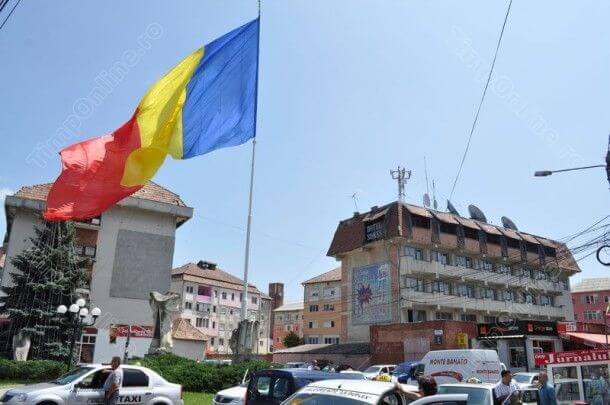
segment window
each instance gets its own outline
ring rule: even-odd
[[[227,308],[222,306],[220,308],[220,315],[226,315],[227,311]]]
[[[540,295],[539,298],[539,305],[546,306],[551,305],[551,301],[549,297],[545,295]]]
[[[334,311],[334,304],[324,304],[323,309],[325,311]]]
[[[425,310],[417,310],[415,313],[415,322],[423,322],[427,320],[427,314]]]
[[[450,293],[450,287],[449,283],[442,281],[434,281],[432,285],[432,291],[437,293],[441,293],[446,295]]]
[[[588,310],[583,313],[584,320],[595,320],[602,319],[602,316],[601,311],[590,311]]]
[[[234,301],[235,299],[235,294],[233,293],[231,293],[231,301]]]
[[[475,293],[474,286],[465,284],[462,284],[457,286],[457,295],[471,298],[475,298]]]
[[[186,286],[186,293],[193,293],[194,289],[193,290],[193,286]]]
[[[128,368],[122,368],[123,372],[123,378],[122,387],[148,387],[149,383],[148,376],[143,372],[139,370]]]
[[[324,339],[324,343],[327,344],[338,344],[339,342],[339,338],[337,337],[325,337]]]
[[[202,327],[202,323],[203,319],[201,318],[196,318],[196,322],[195,326],[198,327]]]
[[[309,307],[309,311],[312,312],[318,312],[319,308],[318,305],[310,305]]]
[[[251,297],[251,300],[252,304],[257,304],[258,302],[258,301],[257,297]]]
[[[496,298],[496,290],[492,288],[485,288],[484,291],[484,298],[489,299],[491,299],[495,300]]]
[[[452,320],[453,318],[453,314],[450,312],[436,312],[436,320]]]
[[[489,271],[493,271],[494,269],[493,263],[492,263],[488,261],[481,261],[480,263],[480,267],[482,270]]]
[[[476,322],[477,320],[477,318],[475,314],[461,314],[460,319],[462,320],[460,321]]]
[[[216,306],[213,306],[212,308],[212,312],[215,313],[216,313]]]
[[[189,309],[188,310],[192,309],[192,303],[190,302],[185,302],[185,309]]]
[[[512,302],[515,300],[515,296],[514,292],[510,290],[506,290],[505,292],[504,290],[504,300],[507,301]]]
[[[402,250],[402,255],[408,257],[410,257],[416,260],[423,260],[423,253],[421,249],[413,248],[415,247],[405,246]]]
[[[496,324],[497,322],[498,321],[496,316],[484,316],[484,323]]]
[[[233,315],[234,313],[233,309],[230,309],[229,312],[230,315]]]
[[[598,300],[598,296],[596,295],[589,295],[585,296],[585,303],[588,304],[597,304]]]
[[[224,346],[224,340],[223,338],[219,338],[219,346]]]
[[[497,267],[497,269],[498,273],[509,274],[511,271],[509,266],[505,264],[499,264]]]
[[[213,346],[215,343],[215,338],[213,337],[211,337],[210,342],[211,345]]]
[[[438,262],[442,264],[448,264],[448,255],[445,253],[436,251],[432,250],[434,251],[431,251],[431,255],[432,261],[434,261]]]
[[[285,330],[289,332],[292,331],[292,325],[288,324],[289,325],[285,325]]]
[[[317,337],[308,337],[308,339],[307,339],[309,344],[318,344],[319,342],[319,338]]]
[[[329,321],[324,321],[324,327],[326,328],[330,328],[335,326],[335,324],[334,320],[327,320]]]
[[[224,300],[228,299],[227,298],[227,294],[226,292],[222,292],[221,294],[221,298]]]
[[[215,329],[216,327],[216,323],[214,320],[212,323],[212,329]]]
[[[456,256],[455,258],[456,266],[461,267],[472,268],[472,258],[471,258],[467,256]]]
[[[216,290],[214,290],[214,298],[217,298],[218,296],[218,291]]]
[[[309,329],[312,329],[313,327],[313,322],[311,321],[307,323],[309,324],[308,325]]]
[[[96,253],[96,247],[89,246],[85,246],[84,249],[84,255],[88,257],[95,257]]]
[[[314,289],[310,290],[310,298],[313,299],[317,299],[319,297],[319,293],[318,289]]]

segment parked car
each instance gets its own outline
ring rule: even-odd
[[[306,362],[289,362],[285,364],[284,368],[308,368],[310,365],[310,363]]]
[[[493,405],[498,403],[494,393],[494,388],[495,384],[487,383],[476,384],[464,383],[457,384],[443,384],[438,387],[438,395],[449,394],[468,394],[467,405]],[[524,388],[518,390],[521,395],[523,404],[538,404],[538,390],[533,388]]]
[[[392,373],[392,382],[398,382],[402,384],[408,384],[417,385],[417,380],[418,376],[423,375],[424,366],[422,362],[412,361],[408,362],[399,363]]]
[[[327,380],[312,382],[284,401],[282,405],[320,404],[363,405],[367,404],[392,405],[404,405],[408,403],[403,394],[396,389],[396,385],[392,383],[361,380],[362,381],[348,380],[343,379],[339,380]]]
[[[8,390],[0,399],[0,403],[25,405],[44,404],[53,405],[92,404],[104,402],[103,384],[111,370],[108,365],[96,364],[88,364],[74,369],[60,378],[49,382],[24,386]],[[119,403],[139,403],[148,404],[183,405],[181,385],[168,382],[152,370],[143,367],[127,365],[122,365],[123,377],[123,384],[119,391]]]
[[[424,367],[423,371],[425,375],[434,377],[438,384],[447,384],[463,382],[467,381],[471,378],[476,378],[485,383],[495,383],[500,380],[500,375],[502,368],[502,364],[495,350],[477,349],[459,349],[457,350],[445,350],[431,351],[426,354],[422,360]]]
[[[242,405],[244,402],[249,381],[247,378],[250,370],[246,370],[243,376],[241,384],[236,386],[225,389],[217,392],[212,402],[213,405],[229,404],[232,405]]]
[[[513,374],[512,378],[515,383],[520,387],[529,387],[535,385],[538,381],[538,373],[534,372],[520,372]]]
[[[245,396],[245,403],[249,405],[279,404],[291,395],[308,384],[322,380],[338,379],[347,380],[357,380],[361,382],[365,381],[364,377],[360,374],[342,373],[333,373],[296,368],[294,369],[270,369],[258,371],[251,376]]]
[[[373,365],[367,368],[363,373],[366,378],[370,380],[382,374],[386,374],[390,375],[397,366],[393,364],[381,364],[379,365]]]
[[[429,404],[440,405],[468,405],[468,394],[437,394],[439,395],[427,396],[409,403],[409,405],[425,405]]]

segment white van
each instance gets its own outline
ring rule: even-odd
[[[500,379],[500,374],[502,370],[502,365],[496,351],[492,350],[474,349],[465,349],[461,350],[447,350],[431,351],[426,354],[422,360],[424,367],[424,376],[433,376],[438,384],[444,384],[466,382],[472,377],[476,377],[484,383],[497,383]]]

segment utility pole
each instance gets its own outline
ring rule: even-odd
[[[397,180],[398,186],[398,201],[404,204],[405,200],[405,187],[407,180],[409,180],[411,176],[411,171],[404,168],[398,166],[397,170],[390,170],[390,174],[393,180]]]

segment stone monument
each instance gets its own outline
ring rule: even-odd
[[[150,293],[149,301],[153,314],[153,337],[149,349],[149,354],[156,354],[171,351],[173,347],[172,334],[172,323],[176,316],[180,311],[180,294],[169,292],[164,294],[154,291]]]

